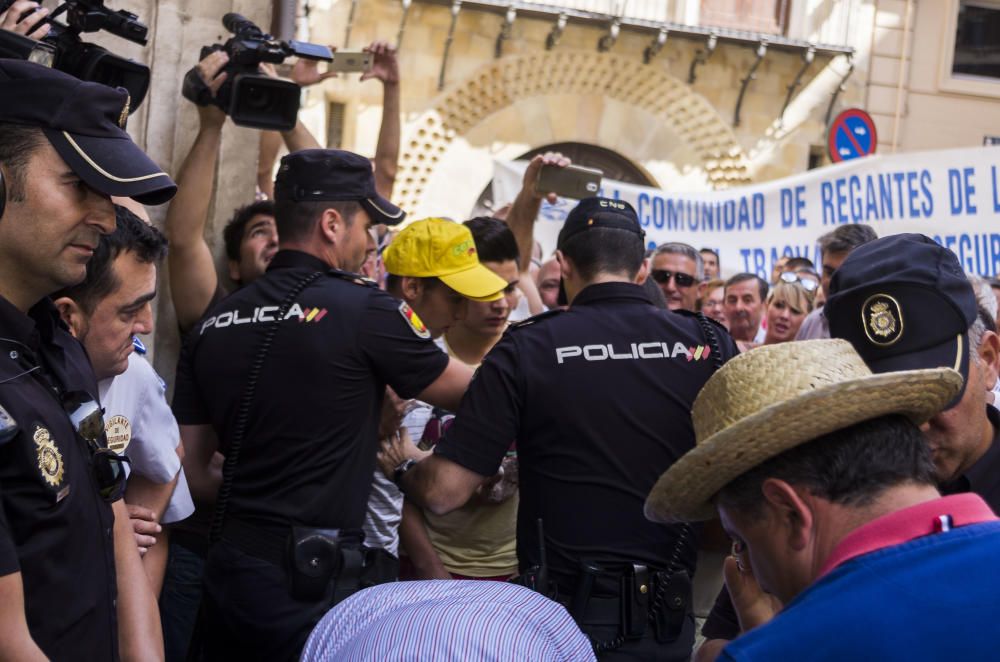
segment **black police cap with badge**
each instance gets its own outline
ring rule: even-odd
[[[378,194],[376,190],[371,162],[366,158],[348,151],[331,149],[308,149],[289,154],[282,158],[275,182],[274,195],[276,202],[291,201],[299,202],[320,201],[357,201],[366,211],[374,224],[397,225],[405,219],[405,212]]]
[[[123,89],[80,80],[65,73],[23,60],[0,59],[0,122],[39,127],[58,154],[81,180],[96,191],[110,196],[129,197],[145,204],[163,204],[176,193],[176,185],[132,140],[124,129],[130,109],[129,94]],[[0,189],[0,214],[5,196]]]
[[[977,303],[975,294],[954,253],[921,234],[901,234],[881,238],[854,249],[833,276],[824,313],[829,322],[831,337],[849,340],[874,373],[941,367],[949,367],[959,371],[967,383],[969,371],[968,329],[977,317]],[[949,408],[960,400],[964,391],[964,386]]]
[[[590,197],[582,200],[570,211],[558,236],[556,248],[559,250],[563,249],[567,241],[583,232],[591,229],[604,228],[618,229],[632,232],[644,238],[646,233],[641,227],[636,211],[628,202],[602,197]],[[562,279],[557,301],[559,305],[567,305],[567,297]]]

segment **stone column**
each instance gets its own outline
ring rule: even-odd
[[[129,118],[128,131],[156,162],[173,175],[177,172],[196,134],[198,123],[195,107],[180,96],[183,74],[196,63],[202,46],[223,41],[229,36],[220,20],[226,12],[238,12],[266,29],[271,23],[271,2],[258,0],[108,0],[107,5],[112,10],[124,9],[135,13],[149,28],[148,45],[143,47],[106,33],[84,35],[85,40],[99,43],[113,52],[146,63],[152,70],[150,89],[141,107]],[[254,200],[259,132],[227,123],[223,133],[214,197],[205,236],[220,266],[224,264],[224,250],[221,237],[222,229],[234,209]],[[154,335],[147,344],[158,372],[171,384],[180,344],[164,266],[160,274]],[[149,209],[154,223],[161,229],[167,206]]]

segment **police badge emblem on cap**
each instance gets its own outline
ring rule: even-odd
[[[38,426],[32,437],[36,447],[38,467],[43,478],[48,484],[54,487],[58,487],[62,481],[64,471],[63,458],[51,437],[50,433],[46,428]]]
[[[903,318],[901,308],[897,300],[889,295],[880,293],[872,296],[867,299],[862,307],[862,320],[866,336],[873,344],[884,347],[892,346],[902,337],[903,329]]]

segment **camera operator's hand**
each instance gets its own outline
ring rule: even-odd
[[[571,160],[560,153],[556,152],[546,152],[545,154],[537,155],[531,160],[525,172],[523,179],[522,195],[526,193],[538,200],[545,199],[551,204],[555,204],[558,197],[555,193],[549,192],[538,193],[535,189],[535,184],[538,179],[541,170],[543,166],[552,165],[560,167],[565,167],[571,165]]]
[[[16,0],[0,17],[0,28],[26,36],[39,41],[49,34],[51,26],[47,23],[38,27],[40,22],[49,16],[49,10],[40,6],[40,4],[31,0]]]
[[[395,48],[386,41],[375,41],[363,50],[373,55],[372,67],[361,75],[360,80],[376,79],[387,85],[394,85],[399,83],[399,73],[397,57]]]
[[[229,75],[222,71],[230,59],[225,51],[220,50],[212,53],[198,63],[196,70],[214,98],[220,88]],[[225,111],[212,104],[205,106],[198,106],[199,118],[203,126],[216,126],[220,127],[224,124],[226,117]]]
[[[319,72],[319,61],[302,58],[299,58],[292,67],[291,74],[292,81],[303,87],[314,85],[326,80],[337,76],[336,71]],[[331,45],[331,51],[335,49]]]

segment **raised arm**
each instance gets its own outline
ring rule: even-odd
[[[375,41],[364,50],[372,54],[374,59],[372,68],[361,76],[361,80],[377,79],[383,83],[383,106],[381,124],[374,158],[376,191],[388,199],[391,195],[397,172],[401,137],[400,115],[401,113],[398,63],[395,48],[385,41]]]
[[[535,192],[535,185],[541,168],[546,165],[567,166],[571,164],[571,160],[556,152],[549,152],[532,158],[524,174],[521,190],[518,194],[506,217],[506,221],[516,239],[520,256],[519,270],[524,274],[529,271],[534,242],[534,224],[540,210],[542,200],[546,199],[554,203],[556,199],[555,193]]]
[[[213,105],[198,107],[200,127],[194,142],[176,178],[178,190],[168,209],[165,224],[165,232],[170,243],[168,261],[170,290],[179,325],[183,331],[191,328],[206,311],[218,286],[218,279],[212,254],[204,236],[210,203],[214,189],[215,172],[225,115],[222,110]],[[199,63],[198,70],[214,94],[225,80],[227,74],[219,73],[228,61],[228,55],[221,50],[213,53]]]

